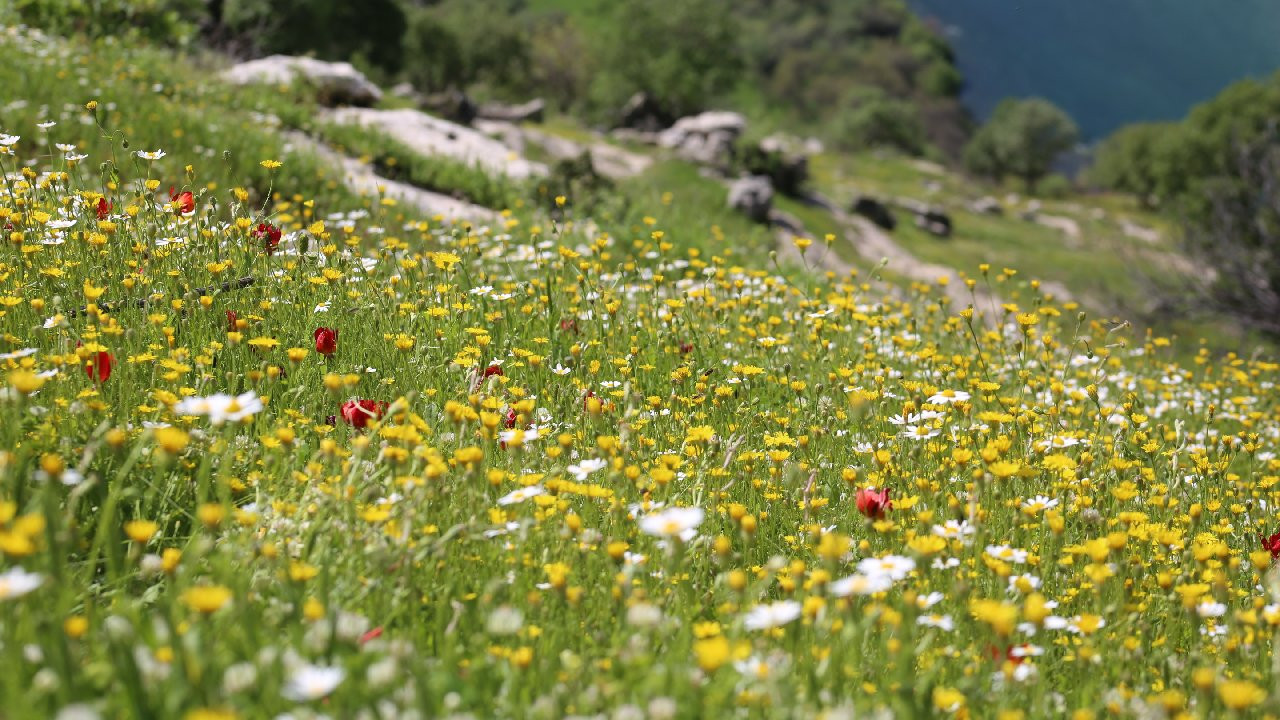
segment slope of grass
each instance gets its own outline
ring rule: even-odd
[[[283,152],[274,124],[299,125],[315,108],[304,94],[283,94],[276,88],[232,88],[213,78],[218,68],[216,59],[120,45],[110,41],[87,45],[11,31],[0,32],[0,83],[13,98],[0,107],[0,126],[9,132],[26,127],[16,148],[18,158],[61,158],[68,154],[54,147],[58,142],[77,145],[73,153],[111,161],[108,168],[79,166],[77,172],[101,175],[105,183],[113,171],[119,180],[153,177],[163,186],[214,193],[236,186],[247,187],[261,203],[273,187],[286,186],[313,199],[341,208],[360,205],[314,158],[304,154]],[[163,150],[167,157],[145,162],[135,152]],[[282,161],[282,166],[273,170],[260,165],[262,160]],[[185,166],[199,166],[199,175],[187,175]],[[42,132],[35,127],[42,122],[58,123]],[[90,101],[96,101],[96,110],[85,110]]]
[[[682,247],[713,245],[729,249],[748,257],[765,255],[773,246],[772,234],[768,228],[755,224],[726,205],[727,189],[719,181],[701,176],[698,167],[676,160],[661,160],[639,176],[622,181],[618,185],[619,193],[628,201],[624,212],[603,215],[599,220],[632,235],[647,234],[656,229],[664,231],[665,239]],[[644,219],[661,216],[661,222],[651,226]]]
[[[1213,718],[1280,712],[1273,635],[1280,622],[1273,536],[1280,493],[1280,365],[1255,359],[1202,357],[1182,366],[1159,338],[1120,348],[1117,334],[1051,304],[986,327],[918,292],[888,301],[843,279],[785,278],[769,265],[767,232],[723,210],[723,186],[669,163],[630,183],[632,202],[613,237],[564,237],[554,225],[517,224],[468,234],[359,216],[295,230],[274,250],[253,232],[260,218],[244,206],[217,208],[203,195],[189,214],[154,205],[146,189],[104,186],[90,173],[36,182],[52,165],[37,158],[0,193],[7,238],[0,250],[0,565],[0,694],[11,717],[214,718],[890,716],[1051,718],[1121,702],[1153,715],[1170,707]],[[94,138],[96,126],[63,123],[64,139]],[[246,273],[257,281],[221,292],[216,283]],[[90,167],[110,157],[109,147],[80,161]]]

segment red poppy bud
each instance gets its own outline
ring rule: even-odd
[[[109,216],[113,205],[103,197],[99,199],[96,209],[97,220],[106,220]]]
[[[313,333],[316,352],[327,356],[336,352],[338,335],[337,330],[326,327],[317,327]]]
[[[114,357],[109,353],[105,351],[99,351],[90,355],[85,364],[85,370],[88,377],[98,383],[104,383],[110,377],[114,363]]]
[[[359,399],[357,400],[350,400],[343,403],[340,410],[343,420],[348,424],[358,429],[363,429],[371,422],[382,418],[389,406],[386,402],[367,399]]]
[[[1269,551],[1273,559],[1280,558],[1280,531],[1268,537],[1260,535],[1259,538],[1263,549]]]
[[[194,194],[190,191],[176,192],[172,185],[169,190],[171,202],[175,205],[176,209],[182,214],[192,213],[195,208]]]
[[[857,509],[866,516],[873,519],[881,519],[887,510],[892,510],[893,505],[889,497],[890,489],[886,488],[878,490],[871,488],[864,488],[857,491],[855,500]]]
[[[253,237],[261,242],[264,250],[268,255],[272,255],[278,247],[282,236],[282,230],[278,227],[272,225],[268,223],[261,223],[250,233]]]

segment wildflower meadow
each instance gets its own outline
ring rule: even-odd
[[[780,717],[1251,717],[1280,712],[1273,638],[1280,621],[1277,364],[1260,357],[1177,351],[1170,339],[1102,322],[1000,265],[970,268],[971,303],[957,303],[935,283],[894,289],[864,271],[838,275],[736,247],[734,237],[665,223],[663,202],[619,232],[604,232],[559,197],[485,223],[414,215],[382,198],[316,200],[278,182],[293,160],[282,152],[253,159],[256,187],[209,180],[220,160],[136,144],[102,119],[109,97],[78,97],[0,135],[0,658],[0,716],[77,718]]]

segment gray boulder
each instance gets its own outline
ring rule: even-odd
[[[970,210],[975,213],[998,216],[1003,214],[1003,207],[999,201],[995,198],[990,196],[986,196],[973,201],[970,205]]]
[[[543,121],[545,110],[545,101],[539,97],[525,103],[514,105],[498,103],[487,103],[479,106],[476,116],[481,119],[513,123],[530,122],[539,123]]]
[[[411,83],[407,82],[400,82],[393,86],[390,90],[391,95],[395,97],[417,102],[421,102],[421,95]]]
[[[731,164],[735,143],[746,128],[746,119],[739,113],[720,111],[712,111],[680,119],[672,126],[658,135],[658,145],[673,150],[681,158],[697,163],[726,169]]]
[[[320,102],[325,105],[345,105],[368,106],[376,104],[382,97],[382,91],[349,63],[320,61],[313,58],[277,55],[237,64],[222,73],[223,80],[238,85],[264,84],[276,86],[290,86],[300,82],[307,84],[316,90]]]
[[[887,204],[871,196],[863,195],[857,197],[851,207],[853,212],[866,218],[879,227],[885,230],[892,231],[896,226],[897,221]]]
[[[736,180],[730,185],[728,197],[728,205],[733,209],[743,214],[755,222],[764,223],[768,221],[773,199],[774,191],[769,179],[764,176],[746,176]]]
[[[953,223],[949,214],[941,208],[912,198],[897,198],[893,203],[899,208],[912,214],[917,227],[937,237],[948,237],[952,234]]]
[[[419,104],[424,110],[453,122],[468,126],[476,119],[478,110],[476,104],[463,92],[456,90],[449,90],[425,96],[420,99]]]
[[[629,143],[645,145],[657,145],[659,136],[658,133],[623,127],[611,130],[608,134],[613,140],[624,143]]]
[[[648,93],[642,91],[636,93],[623,105],[618,114],[617,128],[633,130],[648,133],[656,133],[671,126],[673,119],[670,114],[665,111],[660,102]]]
[[[756,147],[748,147],[738,153],[739,166],[752,174],[768,174],[777,192],[792,197],[802,196],[803,187],[809,178],[809,159],[807,149],[809,144],[805,141],[778,134],[765,137]]]
[[[953,228],[952,221],[948,214],[938,208],[929,208],[923,213],[917,214],[915,218],[916,226],[933,235],[945,238],[951,236]]]

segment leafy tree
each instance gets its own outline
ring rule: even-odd
[[[530,60],[530,71],[533,85],[562,111],[567,111],[582,102],[586,87],[590,63],[584,61],[587,51],[586,44],[576,28],[562,17],[541,19],[535,22],[531,33]]]
[[[836,119],[836,133],[839,143],[846,148],[857,150],[878,147],[892,147],[910,154],[920,154],[925,146],[924,131],[917,107],[912,102],[895,98],[876,88],[864,88],[852,93],[847,103],[848,109]]]
[[[1007,99],[999,104],[988,121],[976,133],[964,153],[966,165],[975,173],[1000,180],[1007,176],[1013,176],[1023,181],[1028,192],[1034,192],[1036,185],[1051,169],[1055,160],[1076,143],[1079,135],[1078,128],[1068,115],[1049,101],[1039,98],[1024,99]]]
[[[1221,186],[1219,192],[1228,190],[1245,196],[1257,190],[1244,178],[1273,151],[1277,125],[1280,121],[1280,73],[1265,81],[1249,79],[1231,85],[1213,99],[1193,108],[1179,129],[1177,142],[1169,143],[1158,157],[1157,173],[1160,192],[1178,200],[1188,218],[1196,222],[1204,222],[1215,211],[1204,188],[1207,183]]]
[[[598,37],[596,70],[591,89],[597,110],[602,113],[612,112],[636,91],[644,91],[658,100],[669,112],[678,116],[690,114],[704,109],[710,100],[729,91],[737,81],[743,66],[737,43],[737,29],[734,14],[725,4],[716,0],[650,0],[643,2],[619,2]]]
[[[463,2],[443,2],[416,12],[406,40],[409,53],[405,66],[406,75],[415,83],[422,82],[423,89],[436,90],[452,87],[471,90],[478,86],[489,93],[523,100],[538,91],[530,89],[531,34],[522,13],[523,3],[519,0],[467,0]],[[437,60],[444,62],[444,67],[433,69],[425,66]]]
[[[364,0],[354,3],[343,0],[220,0],[212,5],[218,9],[220,17],[214,18],[243,45],[249,45],[256,53],[313,54],[323,59],[348,60],[358,56],[385,72],[398,72],[403,61],[402,38],[406,22],[405,14],[396,0]]]
[[[1088,174],[1090,182],[1105,188],[1134,194],[1146,208],[1157,205],[1169,144],[1179,137],[1177,125],[1169,123],[1146,123],[1127,126],[1117,131],[1099,145]]]
[[[1194,108],[1181,123],[1138,125],[1122,128],[1102,143],[1090,173],[1093,181],[1110,188],[1131,192],[1145,199],[1154,197],[1182,222],[1181,248],[1195,262],[1196,273],[1156,271],[1151,278],[1170,302],[1186,304],[1193,310],[1214,308],[1255,329],[1280,337],[1280,77],[1279,73],[1267,80],[1245,80],[1231,85],[1213,99]]]
[[[1245,80],[1229,87],[1212,100],[1194,108],[1177,130],[1177,142],[1167,143],[1157,157],[1155,173],[1159,192],[1172,201],[1183,221],[1183,248],[1206,270],[1195,277],[1199,300],[1229,313],[1247,325],[1280,337],[1280,73],[1265,81]]]
[[[131,37],[163,45],[185,46],[198,36],[199,27],[210,18],[200,3],[191,3],[178,0],[97,0],[93,3],[82,0],[8,0],[0,3],[0,23],[32,25],[60,35],[84,34],[90,37]]]
[[[408,60],[404,68],[405,78],[416,87],[427,92],[437,92],[452,88],[459,88],[467,82],[466,63],[461,41],[450,26],[435,13],[420,9],[411,15],[404,39],[405,53]]]

